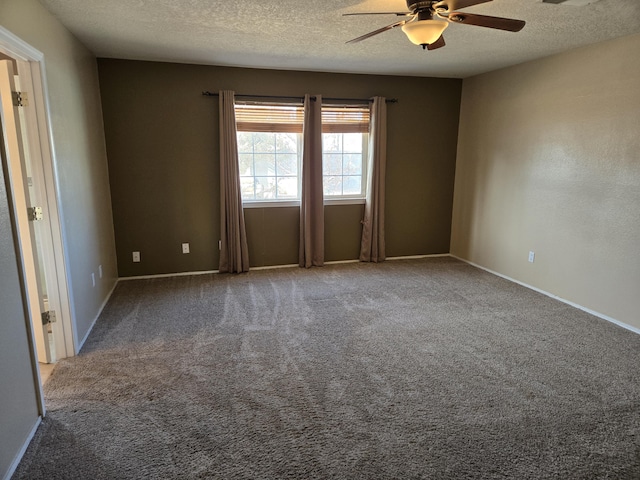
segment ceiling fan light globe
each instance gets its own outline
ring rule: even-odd
[[[448,22],[440,20],[420,20],[418,21],[409,22],[401,27],[403,31],[411,42],[417,45],[422,45],[431,44],[438,40],[444,31],[448,26]]]

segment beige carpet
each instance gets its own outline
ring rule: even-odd
[[[79,356],[59,363],[45,388],[49,412],[16,473],[15,479],[193,479],[197,478],[250,479],[640,479],[640,336],[448,257],[374,264],[348,264],[305,270],[296,268],[253,272],[241,275],[210,275],[121,282]]]

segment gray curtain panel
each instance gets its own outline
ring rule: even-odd
[[[300,217],[300,230],[299,263],[300,267],[322,266],[324,262],[324,216],[323,193],[322,164],[322,127],[321,112],[322,100],[320,95],[315,96],[315,101],[307,94],[304,101],[303,147],[302,164],[302,183]]]
[[[364,216],[360,255],[360,261],[367,262],[381,262],[385,260],[384,209],[385,199],[386,149],[387,145],[386,110],[386,98],[375,96],[371,105],[367,177],[367,192]]]
[[[249,259],[240,184],[237,143],[237,138],[233,91],[219,91],[220,153],[220,181],[221,203],[221,247],[219,265],[219,272],[239,273],[249,271]]]

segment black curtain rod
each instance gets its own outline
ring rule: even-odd
[[[286,99],[303,101],[305,97],[293,96],[262,95],[235,94],[236,97],[254,98],[269,99],[277,99],[281,100]],[[321,97],[325,100],[330,101],[355,102],[371,102],[371,99],[342,98]],[[211,96],[218,97],[220,93],[216,93],[205,91],[201,93],[204,96]],[[394,99],[386,99],[386,103],[398,103],[398,99],[392,98]],[[314,100],[317,98],[313,95],[310,99]]]

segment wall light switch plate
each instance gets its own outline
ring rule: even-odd
[[[190,248],[189,243],[182,243],[182,252],[183,254],[187,254],[190,253]]]
[[[136,251],[132,253],[133,262],[137,263],[142,261],[141,260],[140,252]]]
[[[533,263],[535,259],[535,252],[531,251],[529,252],[528,261],[531,263]]]

